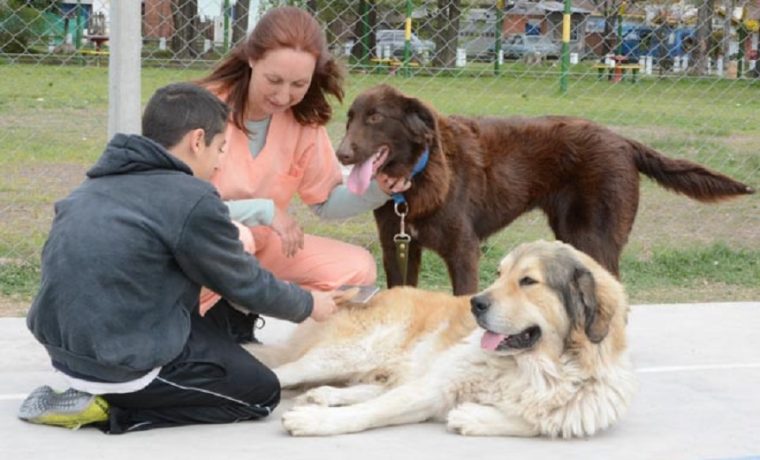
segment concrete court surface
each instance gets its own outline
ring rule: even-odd
[[[92,428],[70,431],[60,428],[28,424],[15,418],[17,409],[25,394],[44,382],[60,387],[61,378],[52,372],[45,353],[26,330],[23,318],[0,319],[0,459],[256,459],[347,459],[358,460],[435,459],[548,459],[760,459],[760,301],[756,302],[705,304],[645,305],[633,306],[628,329],[629,343],[640,380],[640,389],[627,415],[614,428],[589,439],[569,440],[498,438],[469,438],[447,433],[443,425],[431,423],[383,428],[363,433],[323,438],[290,438],[278,423],[283,410],[291,405],[287,399],[268,420],[224,425],[179,427],[109,437]],[[259,335],[266,344],[282,339],[293,326],[271,319]]]

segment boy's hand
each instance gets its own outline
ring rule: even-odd
[[[271,227],[279,236],[282,242],[282,246],[283,254],[287,257],[293,257],[299,250],[303,248],[304,236],[302,229],[296,221],[287,213],[275,207],[275,211]]]
[[[328,319],[337,309],[335,301],[336,292],[311,291],[313,299],[313,308],[311,318],[318,322]]]

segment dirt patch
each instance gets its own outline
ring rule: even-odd
[[[630,304],[661,304],[684,303],[715,302],[730,302],[757,301],[760,297],[760,286],[756,287],[729,285],[722,283],[705,281],[698,286],[686,288],[674,286],[651,289],[645,291],[629,293]]]
[[[44,183],[44,187],[47,194],[60,198],[66,195],[86,178],[86,172],[89,167],[78,163],[27,163],[23,164],[13,165],[8,168],[14,179],[11,183],[17,185],[21,193],[35,192],[39,193],[41,183]]]
[[[54,203],[65,196],[85,179],[85,172],[87,168],[83,165],[73,163],[50,163],[38,164],[17,164],[8,166],[5,171],[6,177],[0,190],[0,235],[35,235],[48,230],[54,214],[53,207]],[[21,256],[29,256],[27,249],[19,248],[22,254],[7,254],[12,257]]]
[[[28,300],[12,297],[0,296],[0,317],[25,317],[31,303]]]

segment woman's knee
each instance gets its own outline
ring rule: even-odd
[[[294,276],[290,279],[307,289],[326,290],[332,290],[344,285],[360,285],[375,284],[377,276],[376,261],[370,252],[363,247],[335,241],[329,241],[330,246],[325,245],[328,249],[322,248],[319,252],[313,250],[312,254],[319,254],[310,258],[307,271],[304,264],[298,276]]]
[[[326,273],[326,278],[332,281],[334,285],[328,286],[325,289],[334,289],[342,285],[368,285],[375,284],[377,276],[377,268],[375,259],[369,251],[359,246],[352,246],[350,250],[342,254],[333,266],[338,269],[333,273]]]
[[[367,250],[363,248],[358,248],[356,259],[356,280],[347,284],[353,284],[364,285],[373,284],[376,282],[377,274],[377,264],[372,254]]]

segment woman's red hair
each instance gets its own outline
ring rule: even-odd
[[[327,100],[328,93],[342,102],[344,96],[342,68],[328,50],[324,34],[317,20],[310,13],[295,7],[286,6],[271,9],[264,14],[246,40],[234,48],[231,53],[218,64],[209,76],[201,79],[198,83],[209,88],[215,92],[226,95],[226,101],[232,110],[233,121],[238,128],[247,131],[245,127],[245,117],[251,73],[249,62],[259,60],[269,51],[282,48],[289,48],[310,53],[316,58],[316,64],[311,83],[302,101],[292,107],[293,114],[298,122],[304,125],[325,125],[332,117],[332,109]]]

